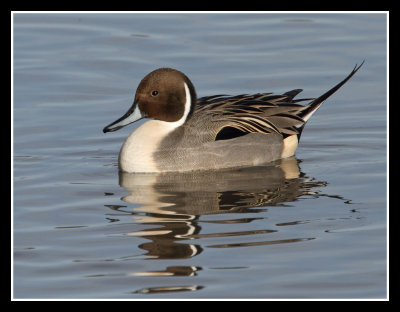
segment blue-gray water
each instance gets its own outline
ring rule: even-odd
[[[386,115],[386,14],[29,14],[15,13],[13,17],[13,298],[131,299],[210,298],[387,298]],[[365,58],[365,64],[355,76],[323,105],[307,124],[295,157],[268,167],[199,174],[157,176],[153,175],[119,175],[117,164],[119,149],[125,137],[139,125],[134,124],[114,133],[102,134],[102,128],[122,115],[130,106],[137,85],[146,74],[158,67],[174,67],[186,73],[194,83],[199,96],[267,92],[282,93],[295,88],[305,89],[300,97],[316,97],[341,80]]]

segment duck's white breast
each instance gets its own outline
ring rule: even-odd
[[[154,161],[153,155],[163,138],[176,128],[176,124],[157,120],[149,120],[136,129],[125,141],[121,149],[119,157],[119,163],[120,169],[126,172],[158,172],[159,170]]]

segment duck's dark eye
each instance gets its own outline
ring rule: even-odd
[[[157,96],[158,95],[158,91],[156,90],[154,92],[153,90],[151,94],[153,95],[151,96]]]

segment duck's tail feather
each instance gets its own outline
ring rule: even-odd
[[[331,89],[319,97],[315,99],[298,112],[298,116],[302,118],[305,122],[307,122],[314,112],[321,106],[324,101],[334,93],[348,81],[360,68],[364,63],[365,59],[359,66],[355,65],[354,69],[352,71],[346,78]]]

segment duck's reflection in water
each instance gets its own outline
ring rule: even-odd
[[[132,212],[134,223],[153,227],[123,234],[133,236],[138,236],[149,240],[138,247],[148,252],[144,255],[146,259],[181,259],[195,256],[202,252],[204,247],[199,244],[200,238],[253,235],[273,233],[278,230],[254,230],[250,229],[246,231],[217,233],[201,233],[201,223],[246,223],[260,218],[248,214],[267,211],[266,206],[283,205],[287,202],[291,202],[302,196],[308,195],[317,196],[320,188],[327,184],[307,177],[300,171],[297,159],[293,157],[276,162],[270,166],[218,171],[202,172],[152,174],[137,174],[119,173],[120,185],[131,193],[121,199],[128,203],[136,204]],[[207,245],[209,247],[219,248],[272,244],[290,243],[307,240],[313,238],[295,238],[286,240],[270,240],[259,242]],[[201,216],[213,214],[243,213],[243,218],[239,217],[210,220],[199,220]],[[171,274],[193,275],[197,269],[191,270],[173,267]]]

